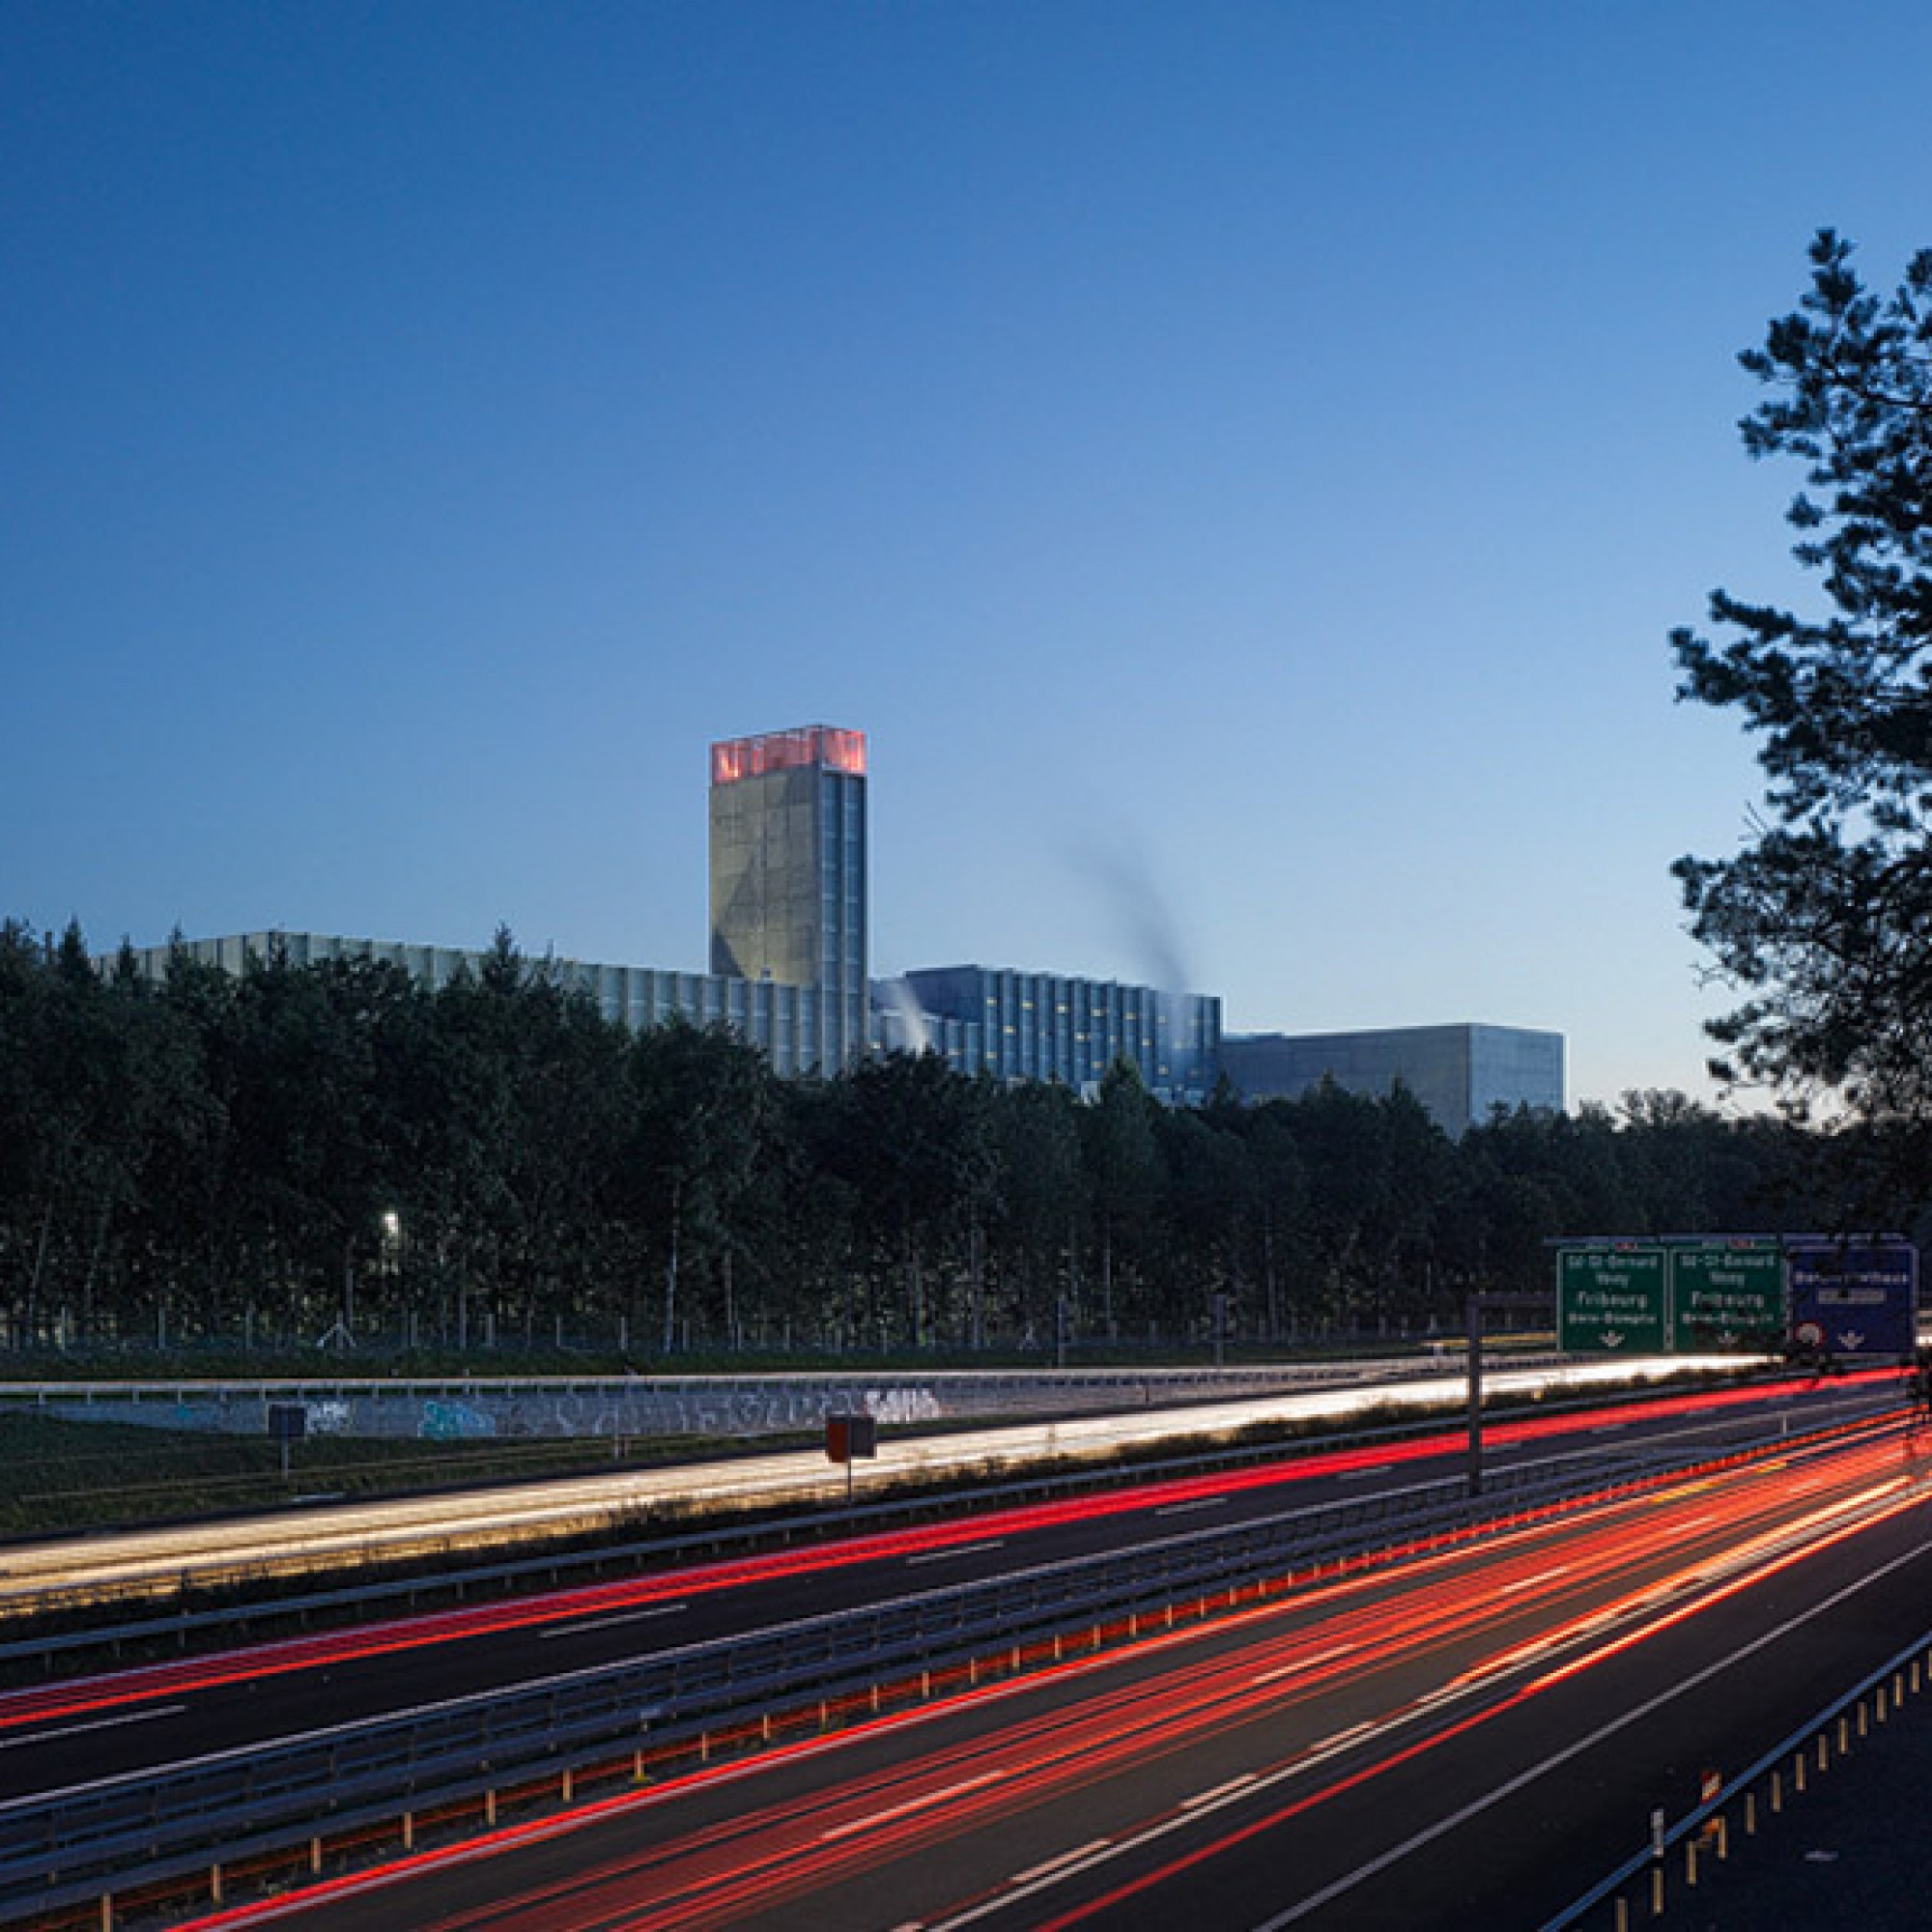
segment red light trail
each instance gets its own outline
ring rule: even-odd
[[[1321,1478],[1393,1467],[1460,1453],[1464,1437],[1445,1430],[1401,1442],[1300,1453],[1247,1469],[1176,1478],[1064,1501],[1037,1504],[797,1549],[776,1551],[497,1604],[408,1617],[198,1659],[136,1668],[0,1695],[0,1730],[413,1649],[655,1605],[747,1585],[950,1549],[994,1538],[1165,1508]],[[1484,1432],[1492,1448],[1544,1441],[1583,1429],[1604,1430],[1660,1418],[1703,1416],[1813,1388],[1811,1380],[1795,1380],[1611,1405],[1578,1416],[1536,1416],[1494,1423]],[[1888,1378],[1890,1371],[1841,1378],[1841,1385]]]
[[[932,1851],[973,1833],[1009,1832],[1022,1820],[1117,1780],[1124,1789],[1170,1766],[1184,1788],[1186,1754],[1239,1734],[1257,1747],[1239,1776],[1151,1813],[1142,1811],[979,1894],[948,1904],[945,1923],[964,1925],[1179,1832],[1211,1833],[1160,1864],[1041,1923],[1078,1924],[1431,1751],[1914,1507],[1925,1498],[1894,1431],[1810,1455],[1801,1482],[1782,1461],[1735,1467],[1575,1516],[1536,1522],[1494,1542],[1420,1555],[1402,1569],[1338,1579],[1215,1622],[1157,1636],[1133,1648],[769,1754],[727,1772],[739,1798],[725,1816],[683,1829],[674,1822],[680,1801],[718,1787],[721,1774],[699,1773],[581,1814],[582,1819],[638,1819],[662,1840],[539,1884],[506,1889],[502,1904],[438,1918],[447,1928],[502,1924],[542,1932],[723,1926],[779,1914],[884,1867],[914,1871]],[[417,1874],[566,1833],[572,1819],[403,1864],[344,1889],[356,1897]],[[838,1774],[840,1757],[895,1735],[924,1746],[908,1761]],[[827,1772],[818,1787],[760,1802],[750,1796],[781,1768],[815,1759]],[[1005,1716],[1000,1727],[946,1742],[931,1734],[941,1719],[969,1707]],[[1263,1800],[1279,1785],[1285,1800],[1212,1835],[1216,1813]],[[261,1922],[273,1909],[203,1920],[208,1925]],[[1042,1686],[1058,1689],[1047,1708],[1027,1708]]]

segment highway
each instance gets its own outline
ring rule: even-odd
[[[1406,1440],[1302,1450],[1239,1471],[1215,1471],[630,1577],[355,1627],[0,1694],[0,1802],[300,1734],[312,1729],[583,1670],[676,1645],[693,1645],[907,1593],[1135,1547],[1453,1478],[1464,1469],[1465,1435],[1443,1430]],[[1526,1463],[1609,1474],[1665,1451],[1678,1460],[1720,1451],[1787,1418],[1794,1429],[1869,1410],[1895,1396],[1895,1378],[1728,1389],[1492,1422],[1485,1456],[1492,1469]]]
[[[1461,1471],[1464,1445],[1461,1432],[1436,1432],[1409,1441],[1308,1450],[1248,1469],[1175,1477],[1140,1487],[655,1574],[523,1600],[464,1608],[12,1693],[0,1701],[0,1801],[32,1804],[37,1795],[99,1786],[103,1779],[162,1779],[182,1766],[402,1710],[420,1711],[469,1693],[548,1681],[622,1661],[1041,1563],[1184,1539],[1215,1526],[1293,1514],[1342,1498],[1387,1494]],[[1891,1376],[1870,1381],[1725,1390],[1492,1422],[1488,1433],[1492,1467],[1520,1463],[1581,1469],[1605,1478],[1667,1452],[1673,1460],[1719,1453],[1743,1436],[1874,1409],[1895,1397]]]
[[[1703,1767],[1744,1761],[1923,1627],[1932,1576],[1932,1462],[1893,1425],[1826,1447],[1684,1479],[1665,1491],[1294,1592],[1277,1603],[659,1786],[289,1901],[198,1922],[350,1929],[372,1924],[586,1932],[592,1927],[1113,1926],[1535,1926],[1641,1841],[1651,1805],[1685,1809]]]
[[[18,1545],[0,1550],[0,1619],[65,1595],[74,1601],[147,1593],[163,1598],[228,1579],[327,1571],[330,1567],[595,1533],[639,1520],[753,1508],[825,1506],[842,1500],[845,1479],[815,1448],[632,1470],[503,1488],[353,1504],[322,1498],[278,1514]],[[864,1467],[862,1488],[969,1471],[994,1475],[1050,1459],[1090,1460],[1188,1435],[1230,1435],[1258,1424],[1343,1419],[1456,1404],[1466,1388],[1461,1376],[1436,1375],[1256,1398],[922,1435],[882,1432],[879,1458]],[[1736,1369],[1735,1358],[1661,1357],[1494,1371],[1485,1380],[1490,1396],[1547,1396],[1712,1366]]]

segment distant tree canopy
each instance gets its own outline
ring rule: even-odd
[[[158,981],[127,957],[99,972],[77,929],[52,939],[0,924],[0,1342],[28,1346],[352,1336],[395,1347],[625,1346],[639,1364],[695,1348],[1054,1348],[1058,1335],[1164,1345],[1206,1338],[1222,1296],[1231,1334],[1270,1341],[1456,1321],[1471,1288],[1548,1289],[1550,1236],[1832,1226],[1830,1198],[1810,1192],[1809,1136],[1783,1121],[1728,1121],[1675,1094],[1629,1096],[1620,1115],[1501,1116],[1452,1144],[1406,1091],[1368,1099],[1327,1085],[1297,1100],[1166,1109],[1122,1065],[1087,1100],[1062,1088],[965,1078],[933,1057],[870,1059],[837,1079],[785,1082],[731,1034],[676,1024],[637,1035],[611,1024],[502,938],[478,970],[432,991],[394,966],[353,958],[298,967],[275,952],[230,976],[179,952]]]
[[[1739,852],[1726,859],[1683,858],[1675,867],[1698,937],[1744,1002],[1712,1027],[1725,1079],[1772,1087],[1798,1118],[1822,1099],[1866,1121],[1894,1122],[1911,1151],[1893,1192],[1923,1194],[1925,1131],[1932,1126],[1932,250],[1918,255],[1891,295],[1869,292],[1851,266],[1851,245],[1827,230],[1811,245],[1812,283],[1796,312],[1772,324],[1764,346],[1740,359],[1773,392],[1740,427],[1750,455],[1798,458],[1806,486],[1787,511],[1799,562],[1817,579],[1818,612],[1808,616],[1716,591],[1709,610],[1716,642],[1684,629],[1672,634],[1684,698],[1740,711],[1770,782],[1765,823]]]

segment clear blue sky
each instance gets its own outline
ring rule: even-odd
[[[1733,358],[1800,295],[1809,234],[1835,224],[1883,284],[1932,232],[1932,7],[1849,4],[1078,4],[119,5],[4,0],[0,20],[0,628],[8,725],[0,767],[0,911],[107,945],[276,926],[477,946],[504,922],[532,952],[696,969],[705,963],[705,750],[711,739],[822,719],[870,732],[875,971],[965,960],[1137,979],[1171,940],[1233,1030],[1317,1030],[1469,1019],[1563,1031],[1574,1100],[1704,1082],[1697,963],[1666,867],[1680,852],[1730,850],[1760,787],[1734,724],[1675,705],[1666,637],[1719,583],[1754,597],[1798,593],[1778,513],[1797,478],[1745,459],[1733,428],[1754,394]]]

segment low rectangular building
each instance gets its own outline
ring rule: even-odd
[[[1445,1025],[1311,1035],[1229,1035],[1221,1044],[1221,1065],[1243,1098],[1297,1097],[1328,1078],[1347,1091],[1377,1097],[1386,1094],[1399,1083],[1410,1091],[1446,1133],[1458,1137],[1498,1110],[1563,1111],[1565,1040],[1561,1034],[1510,1027],[1463,1023]]]

